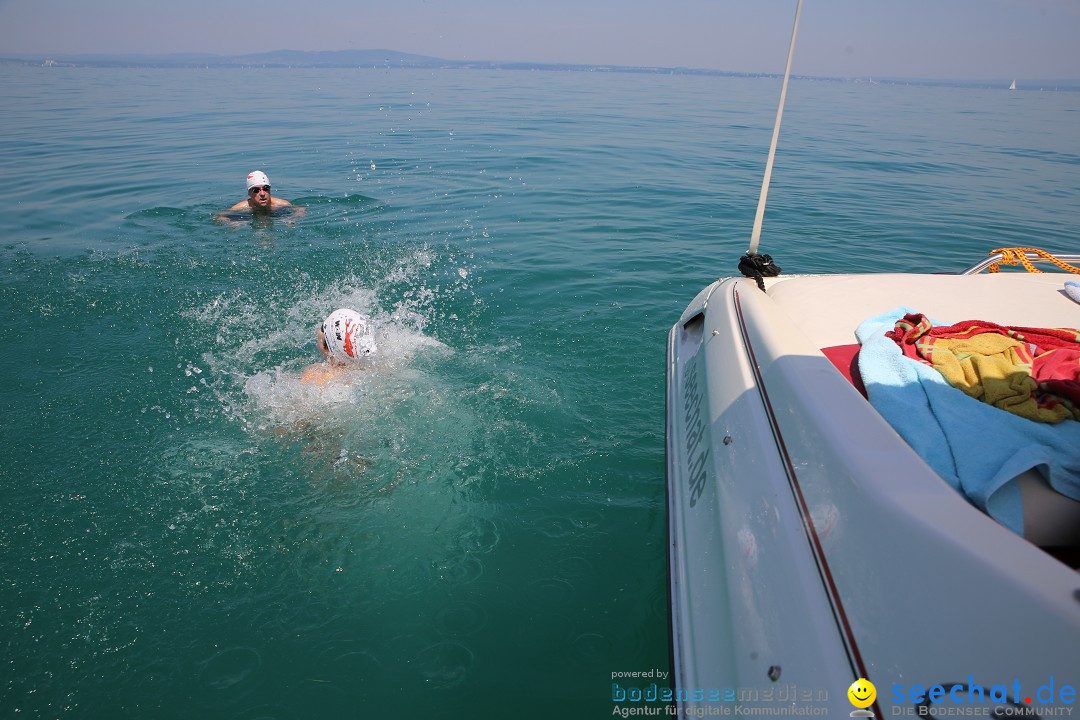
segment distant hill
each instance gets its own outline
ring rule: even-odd
[[[271,52],[245,55],[229,58],[230,64],[302,67],[333,67],[408,66],[415,67],[444,65],[448,62],[440,58],[380,49],[371,50],[309,51],[279,50]]]
[[[389,50],[343,50],[324,52],[311,52],[296,50],[276,50],[271,52],[246,55],[214,55],[206,53],[176,53],[165,55],[64,54],[10,57],[0,57],[1,64],[101,67],[308,67],[314,68],[357,67],[442,67],[449,63],[444,59]]]
[[[43,66],[194,68],[264,67],[269,68],[440,68],[573,71],[590,72],[694,75],[737,77],[781,77],[775,73],[748,73],[696,68],[513,62],[472,60],[460,61],[383,49],[313,51],[279,50],[261,53],[232,56],[198,53],[181,53],[157,55],[121,54],[78,54],[32,55],[0,57],[0,64]],[[907,84],[1006,89],[1010,80],[989,81],[917,79],[909,78],[850,78],[795,76],[806,79],[875,84]],[[1074,79],[1017,80],[1019,90],[1080,90],[1080,80]]]
[[[359,67],[435,67],[453,64],[439,58],[379,49],[310,52],[306,51],[283,50],[236,56],[228,56],[200,53],[182,53],[158,55],[118,54],[62,54],[0,58],[0,62],[39,65],[109,67]]]
[[[61,54],[14,57],[0,57],[0,63],[68,67],[136,67],[179,68],[216,67],[345,68],[385,67],[498,69],[517,70],[547,70],[666,74],[695,74],[752,77],[777,75],[773,73],[738,73],[707,69],[604,65],[511,62],[473,60],[459,61],[382,49],[317,51],[278,50],[269,52],[232,56],[197,53],[183,53],[156,55],[124,54]]]

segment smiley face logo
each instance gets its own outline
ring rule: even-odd
[[[851,685],[848,690],[848,696],[849,700],[853,706],[864,709],[873,704],[876,698],[876,688],[872,683],[864,678],[860,678]]]

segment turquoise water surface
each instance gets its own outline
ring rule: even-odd
[[[459,70],[165,70],[0,67],[0,192],[5,202],[2,239],[3,446],[0,450],[0,717],[41,718],[610,717],[612,672],[668,670],[663,358],[667,331],[702,285],[733,272],[749,237],[779,86],[777,79],[593,73]],[[1080,94],[799,81],[790,90],[762,245],[787,272],[960,270],[1000,246],[1035,245],[1055,252],[1080,249]],[[314,326],[340,305],[372,315],[381,352],[375,365],[325,389],[299,384],[299,371],[317,360]],[[308,208],[302,217],[219,223],[211,216],[242,198],[245,174],[266,170],[278,195]]]

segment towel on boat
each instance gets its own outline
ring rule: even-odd
[[[943,375],[930,365],[906,356],[899,345],[886,334],[895,331],[897,322],[915,312],[908,308],[897,308],[865,320],[855,332],[861,344],[859,367],[870,402],[930,467],[970,501],[999,522],[1022,535],[1023,515],[1017,475],[1036,467],[1054,490],[1080,500],[1080,422],[1067,421],[1056,424],[1037,423],[976,400],[950,385]]]
[[[924,315],[912,313],[897,321],[895,329],[885,335],[897,343],[906,357],[931,365],[941,373],[949,383],[969,396],[1031,420],[1054,423],[1067,419],[1080,420],[1080,338],[1074,329],[1008,327],[977,320],[964,321],[950,326],[935,325]]]

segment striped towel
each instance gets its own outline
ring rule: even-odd
[[[947,326],[934,326],[924,314],[910,313],[897,321],[894,330],[885,334],[899,345],[905,356],[933,367],[941,373],[949,383],[969,396],[1025,418],[1042,422],[1056,423],[1065,419],[1080,420],[1080,334],[1076,329],[1008,327],[977,320],[970,320]]]

